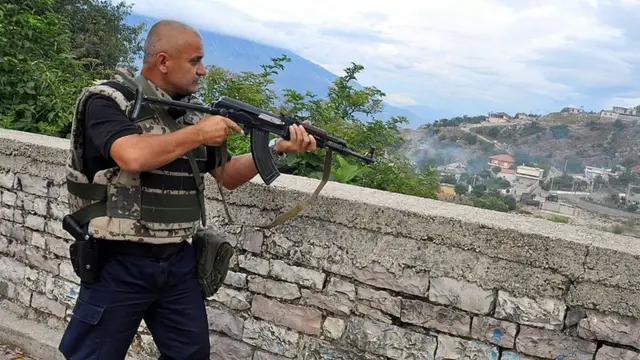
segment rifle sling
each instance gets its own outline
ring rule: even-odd
[[[332,157],[332,151],[327,149],[325,156],[323,176],[322,180],[316,188],[312,195],[311,195],[293,207],[276,217],[269,225],[261,226],[254,226],[263,229],[271,229],[293,218],[310,205],[317,197],[322,189],[328,181],[331,173]]]
[[[332,150],[326,150],[323,173],[323,178],[311,195],[293,207],[278,216],[269,225],[251,225],[254,227],[264,229],[271,229],[293,218],[310,205],[317,197],[330,178],[332,162]],[[233,222],[225,197],[222,185],[227,158],[227,142],[225,141],[220,147],[221,162],[219,175],[214,176],[228,221],[233,224]],[[203,226],[206,226],[206,207],[204,199],[204,185],[201,180],[200,173],[195,162],[192,152],[187,152],[187,157],[191,166],[198,189],[198,198],[200,203]],[[173,131],[179,130],[179,126],[175,120],[167,113],[166,109],[154,104],[150,104],[151,108],[155,111],[166,125]],[[142,85],[144,93],[154,94],[155,93],[146,80],[141,76],[137,76],[136,81]],[[260,149],[251,149],[254,151]]]

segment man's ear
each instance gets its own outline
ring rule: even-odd
[[[162,52],[157,55],[158,69],[163,73],[167,73],[168,71],[168,64],[170,60],[169,56],[165,53]]]

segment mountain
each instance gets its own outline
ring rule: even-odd
[[[199,30],[203,38],[205,54],[205,65],[216,65],[230,70],[234,72],[249,71],[261,71],[260,65],[269,63],[271,58],[287,55],[292,60],[285,65],[285,70],[274,77],[273,89],[279,94],[285,87],[301,92],[310,91],[318,95],[325,95],[331,84],[338,76],[324,68],[288,50],[260,43],[250,40],[210,31]],[[414,128],[421,124],[433,121],[439,117],[430,115],[435,111],[417,107],[415,112],[410,109],[391,105],[385,102],[384,110],[379,116],[386,119],[392,116],[404,116],[411,122],[408,126]],[[137,15],[132,15],[125,21],[130,24],[147,23],[147,28],[158,19]],[[361,84],[353,83],[357,88],[361,88]],[[142,60],[138,60],[137,65],[140,66]]]

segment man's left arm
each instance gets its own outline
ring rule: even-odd
[[[232,157],[225,163],[224,176],[222,180],[222,184],[226,189],[233,190],[249,181],[258,174],[257,169],[253,160],[251,152],[246,154],[238,155]],[[290,128],[290,140],[279,139],[275,145],[275,151],[282,154],[295,153],[302,153],[308,151],[315,151],[317,147],[315,138],[307,133],[303,126],[293,125]],[[221,167],[217,167],[209,173],[214,177],[218,177],[221,171]],[[220,154],[224,156],[228,154]]]

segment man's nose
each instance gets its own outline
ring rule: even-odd
[[[202,64],[198,67],[197,72],[197,74],[200,76],[205,76],[207,72],[206,67]]]

